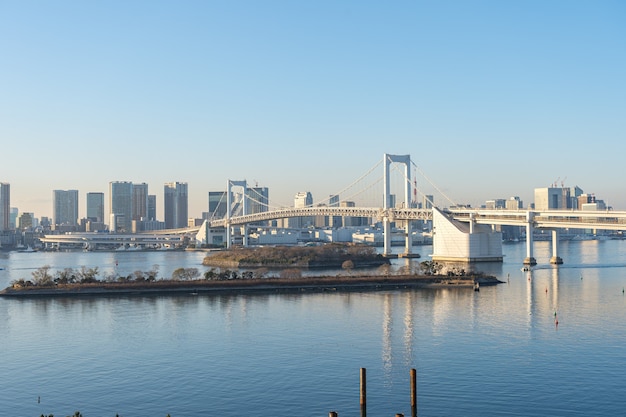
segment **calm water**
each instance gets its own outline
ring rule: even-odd
[[[68,415],[79,409],[85,417],[145,416],[327,416],[332,409],[342,416],[359,416],[359,368],[367,368],[368,416],[410,415],[409,370],[417,368],[419,416],[610,416],[626,414],[625,378],[626,372],[626,241],[585,241],[560,244],[565,266],[549,267],[550,248],[547,242],[536,242],[535,256],[541,265],[531,273],[519,271],[525,254],[525,244],[505,245],[505,263],[479,266],[509,282],[477,292],[464,289],[450,289],[371,293],[236,296],[190,296],[137,298],[21,300],[0,299],[0,416]],[[12,279],[28,278],[35,268],[48,264],[55,269],[86,266],[125,274],[159,265],[161,277],[181,266],[201,269],[202,253],[0,253],[0,286],[5,287]],[[431,247],[415,247],[423,256],[431,252]],[[396,268],[409,261],[397,260]]]

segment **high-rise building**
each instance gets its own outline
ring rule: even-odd
[[[423,195],[422,208],[425,209],[432,209],[434,204],[434,196],[432,195]]]
[[[509,198],[506,202],[506,207],[504,207],[508,210],[519,210],[523,208],[523,204],[519,196],[514,196]]]
[[[307,191],[308,192],[299,192],[295,195],[294,200],[294,208],[312,207],[313,203],[313,198],[311,193]],[[301,217],[289,218],[289,227],[294,228],[303,228],[315,225],[314,224],[314,216],[305,216]]]
[[[17,221],[19,213],[19,209],[15,207],[11,207],[10,209],[10,213],[9,228],[14,230],[17,226]]]
[[[109,205],[110,211],[110,230],[114,232],[123,232],[130,233],[132,229],[132,217],[133,213],[132,206],[133,186],[132,182],[115,181],[110,183],[110,191],[109,195],[110,201]]]
[[[208,194],[208,220],[215,219],[221,219],[225,217],[227,213],[227,198],[226,191],[210,191]]]
[[[104,193],[100,192],[89,192],[86,196],[87,212],[86,210],[87,215],[86,216],[90,221],[95,222],[104,222]]]
[[[341,216],[330,216],[328,223],[329,226],[333,228],[339,228],[343,226],[343,220]],[[340,204],[339,195],[330,195],[329,198],[329,204],[328,202],[329,207],[339,207]]]
[[[248,214],[253,214],[260,213],[268,211],[269,195],[269,191],[267,187],[253,187],[247,188],[248,200]]]
[[[167,229],[187,228],[188,212],[188,188],[187,183],[175,182],[166,183],[164,187],[164,213],[166,230]]]
[[[157,207],[156,202],[156,195],[148,195],[147,217],[147,219],[151,221],[155,221],[156,219],[156,211]]]
[[[268,211],[269,197],[269,191],[267,187],[252,187],[246,189],[248,202],[247,201],[248,209],[248,214],[254,214],[266,212]],[[254,225],[267,225],[269,222],[264,221],[262,222],[255,222]]]
[[[65,225],[70,226],[74,226],[78,224],[78,190],[53,190],[53,224],[56,226]]]
[[[487,200],[485,204],[485,208],[489,210],[500,209],[504,209],[506,206],[506,200],[504,199],[494,199],[490,200]]]
[[[0,231],[10,230],[10,183],[0,183]]]
[[[549,187],[547,188],[536,188],[534,191],[534,200],[535,210],[542,211],[547,210],[567,208],[567,200],[563,197],[569,197],[569,189],[553,187]]]
[[[144,183],[139,184],[133,184],[132,193],[132,208],[133,212],[132,216],[132,220],[139,220],[147,218],[148,196],[148,184]]]

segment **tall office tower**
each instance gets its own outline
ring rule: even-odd
[[[9,230],[10,228],[10,183],[0,183],[0,231]]]
[[[148,195],[147,217],[147,219],[151,221],[155,221],[156,219],[156,195]]]
[[[294,198],[294,208],[312,207],[313,203],[312,193],[308,192],[298,192]],[[301,216],[303,217],[291,218],[289,220],[289,227],[296,228],[301,228],[308,227],[314,225],[314,216]]]
[[[110,211],[110,222],[109,229],[114,232],[121,232],[130,233],[132,229],[132,216],[133,212],[132,207],[133,186],[132,182],[113,181],[115,182],[110,182],[110,191],[109,195],[110,201],[109,205]]]
[[[248,214],[254,214],[266,212],[268,211],[269,195],[269,191],[267,187],[252,187],[246,189],[248,201]],[[254,225],[263,226],[261,225],[266,225],[269,223],[266,221],[259,222],[255,222]]]
[[[208,194],[208,219],[221,219],[225,217],[227,213],[227,195],[226,191],[210,191]]]
[[[164,209],[165,225],[166,229],[186,228],[188,219],[188,188],[187,183],[171,182],[164,185]]]
[[[15,229],[17,225],[17,219],[19,214],[19,210],[15,207],[11,207],[10,209],[10,213],[9,228],[11,229]]]
[[[433,195],[424,195],[423,197],[422,208],[425,209],[432,209],[434,204],[434,199]]]
[[[267,187],[253,187],[247,188],[248,200],[248,214],[253,214],[260,213],[268,211],[269,195],[269,191]]]
[[[147,218],[148,194],[148,184],[144,183],[139,184],[133,184],[132,195],[132,203],[133,211],[132,220],[139,220]]]
[[[86,196],[87,209],[87,213],[86,217],[90,220],[94,222],[104,222],[104,193],[100,192],[89,192]]]
[[[53,208],[53,223],[55,226],[62,225],[70,225],[72,226],[77,225],[78,219],[78,190],[53,190],[53,199],[54,203]]]
[[[554,209],[559,209],[566,208],[564,204],[564,188],[548,187],[546,188],[536,188],[534,191],[534,199],[535,209],[539,211],[549,210]],[[569,190],[568,188],[567,196],[569,196]]]
[[[330,216],[328,223],[329,226],[333,228],[339,228],[343,226],[343,221],[341,216]],[[340,204],[339,195],[330,195],[329,198],[329,207],[339,207]]]
[[[504,207],[508,210],[517,210],[522,209],[523,205],[523,203],[520,198],[521,197],[515,196],[509,198],[506,202],[506,207]]]

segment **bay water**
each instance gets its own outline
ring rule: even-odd
[[[410,368],[417,369],[418,416],[601,416],[626,415],[626,240],[560,242],[563,266],[549,266],[550,243],[535,242],[535,256],[540,264],[528,272],[521,271],[525,243],[505,245],[503,263],[477,264],[476,269],[495,275],[505,283],[475,290],[455,288],[343,293],[211,296],[189,294],[174,296],[88,298],[0,299],[0,416],[70,415],[79,410],[84,417],[145,416],[327,416],[330,410],[341,416],[360,416],[359,369],[367,369],[367,416],[410,415]],[[158,265],[160,277],[168,277],[178,267],[195,267],[204,273],[203,252],[70,252],[0,253],[0,287],[5,288],[13,279],[30,279],[33,270],[47,264],[54,270],[97,266],[102,274],[147,271]],[[416,265],[433,251],[430,246],[415,246],[422,259],[393,261],[394,270]]]

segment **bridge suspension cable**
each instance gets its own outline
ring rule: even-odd
[[[433,182],[430,179],[421,169],[415,162],[411,160],[411,163],[413,166],[428,183],[445,199],[452,205],[455,206],[457,202],[455,202],[450,198]],[[425,195],[422,191],[418,189],[420,193],[420,194]],[[431,203],[432,205],[432,200]]]

